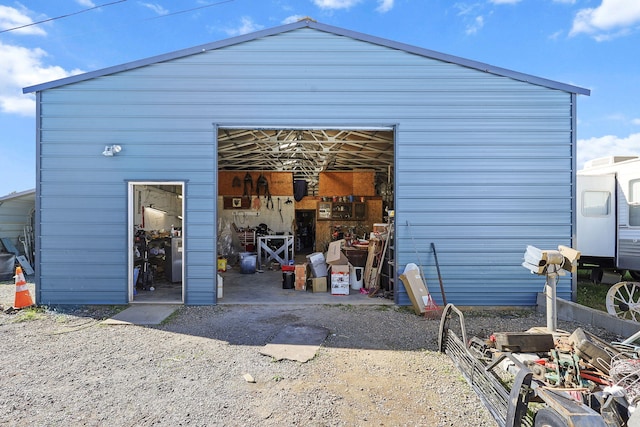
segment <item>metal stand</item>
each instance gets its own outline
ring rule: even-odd
[[[546,282],[545,286],[546,302],[546,306],[547,328],[549,332],[554,333],[557,329],[557,305],[556,288],[558,277],[557,269],[559,268],[557,265],[549,264],[546,270]]]
[[[262,236],[258,237],[258,264],[262,266],[262,255],[263,249],[266,255],[265,264],[271,260],[277,261],[282,265],[288,265],[290,259],[293,259],[294,255],[294,236],[290,235],[270,235],[268,236]],[[275,241],[282,241],[282,245],[274,249],[268,245],[272,242],[272,246]]]

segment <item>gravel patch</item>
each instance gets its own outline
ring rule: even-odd
[[[383,306],[239,306],[183,307],[159,326],[105,326],[99,322],[124,308],[111,306],[53,307],[0,314],[0,339],[3,343],[1,364],[0,425],[21,426],[42,425],[107,426],[495,426],[493,419],[447,356],[437,352],[438,321],[418,317],[408,308]],[[313,359],[306,363],[284,360],[276,362],[259,350],[286,325],[315,325],[327,328],[331,332]],[[484,337],[496,331],[522,331],[545,324],[546,318],[530,311],[479,311],[466,313],[468,334]],[[12,304],[14,286],[0,284],[0,303],[6,308]],[[606,339],[616,339],[590,327],[559,321],[559,328],[571,331],[580,326]],[[249,374],[256,382],[247,382],[244,374]]]

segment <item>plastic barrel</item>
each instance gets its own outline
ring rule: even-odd
[[[257,253],[245,252],[240,252],[240,267],[241,273],[246,274],[252,274],[256,272],[257,257]]]

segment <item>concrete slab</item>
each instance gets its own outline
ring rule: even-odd
[[[302,362],[306,362],[312,359],[321,345],[327,337],[329,330],[325,328],[316,326],[296,325],[287,325],[267,344],[263,347],[260,353],[264,355],[270,356],[278,360],[285,359]]]
[[[110,318],[103,321],[102,323],[108,325],[155,325],[159,324],[172,314],[176,310],[181,306],[177,305],[155,304],[141,304],[139,305],[133,305]]]

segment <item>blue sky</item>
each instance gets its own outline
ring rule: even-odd
[[[578,96],[578,168],[587,160],[610,155],[640,154],[640,0],[230,0],[70,0],[0,1],[0,196],[35,187],[35,103],[33,94],[22,95],[22,88],[80,73],[103,68],[288,23],[307,16],[323,23],[590,89],[591,96]]]

